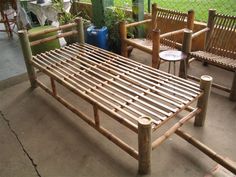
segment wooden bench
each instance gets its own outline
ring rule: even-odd
[[[213,84],[213,87],[215,87],[230,93],[230,99],[234,101],[236,100],[236,16],[231,16],[227,15],[219,14],[214,10],[209,10],[209,15],[208,20],[207,27],[189,36],[189,38],[194,38],[202,34],[202,33],[206,33],[204,50],[200,51],[193,51],[189,53],[190,62],[196,59],[204,62],[232,72],[234,73],[234,76],[231,88],[227,88],[217,84]],[[193,76],[189,75],[188,77],[196,80],[197,78]],[[191,41],[187,43],[191,45]],[[188,38],[188,35],[184,35],[187,37]],[[184,41],[189,41],[187,39]]]
[[[200,85],[192,82],[139,63],[118,55],[84,43],[83,32],[82,19],[77,19],[77,24],[70,24],[35,34],[29,34],[25,31],[20,31],[19,35],[27,68],[28,73],[32,88],[39,86],[92,127],[102,134],[108,139],[130,155],[139,162],[139,174],[145,174],[150,172],[151,164],[151,152],[172,134],[176,133],[197,147],[202,147],[203,145],[187,134],[179,129],[183,124],[195,116],[195,126],[201,126],[204,124],[207,108],[207,102],[210,91],[211,83],[211,77],[205,75],[202,79]],[[111,133],[112,131],[104,127],[104,122],[99,120],[102,112],[109,116],[115,123],[119,123],[138,135],[138,147],[132,147],[116,135]],[[31,48],[29,47],[40,43],[44,43],[56,38],[68,36],[75,34],[78,41],[70,45],[32,56]],[[73,103],[58,92],[56,87],[58,83],[60,84],[77,96],[88,102],[93,109],[93,115],[91,118],[80,110],[80,106]],[[78,29],[64,33],[38,40],[29,42],[29,38],[45,33],[59,30],[71,27]],[[211,156],[232,171],[236,172],[236,168],[214,152],[204,147],[201,150]],[[152,134],[168,122],[174,125],[163,135],[152,141]],[[37,78],[35,68],[50,78],[51,87],[42,79]],[[195,108],[190,106],[193,102],[198,102]],[[114,123],[113,128],[118,127]]]
[[[185,28],[192,30],[194,25],[194,11],[189,9],[188,13],[185,13],[173,10],[166,9],[158,7],[155,2],[152,6],[152,14],[151,18],[143,21],[131,23],[126,25],[125,22],[121,22],[120,27],[122,55],[126,57],[128,56],[128,46],[132,46],[139,49],[152,55],[152,67],[159,68],[160,62],[159,55],[159,51],[171,49],[177,49],[182,50],[182,36]],[[150,28],[150,32],[148,34],[147,38],[127,38],[127,32],[128,28],[133,27],[140,25],[144,25],[145,24],[149,24]],[[181,41],[180,43],[177,41]]]

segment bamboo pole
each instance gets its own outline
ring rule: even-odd
[[[209,41],[212,33],[213,33],[214,25],[214,19],[216,12],[216,10],[214,9],[209,9],[208,17],[208,21],[207,26],[209,29],[209,30],[206,34],[205,39],[204,48],[206,48]]]
[[[226,92],[230,93],[231,89],[220,85],[215,83],[212,83],[212,87],[222,90]],[[200,81],[201,80],[197,77],[191,75],[187,75],[187,78],[189,78],[196,81]]]
[[[51,84],[52,92],[54,96],[57,95],[56,87],[54,79],[51,77],[50,78]]]
[[[77,25],[75,23],[71,23],[69,24],[63,25],[58,27],[47,29],[34,33],[29,34],[28,36],[29,38],[38,36],[52,32],[53,32],[69,28],[75,27]]]
[[[192,33],[192,31],[190,30],[186,30],[188,29],[184,30],[183,44],[182,49],[182,53],[183,51],[186,55],[187,54],[191,51],[192,41],[191,37]],[[188,63],[188,58],[185,59],[180,62],[179,73],[179,77],[181,77],[187,79],[187,64],[185,63]]]
[[[197,108],[196,108],[186,116],[184,117],[179,121],[175,124],[167,131],[161,136],[155,140],[152,144],[152,150],[154,150],[156,148],[164,141],[174,133],[176,132],[178,128],[179,128],[184,125],[183,124],[189,120],[194,116],[200,113],[201,109]]]
[[[121,22],[120,22],[119,26],[120,30],[121,44],[121,55],[125,57],[128,57],[128,52],[127,47],[128,47],[126,42],[127,34],[126,23],[127,22],[123,21]]]
[[[236,70],[234,73],[234,76],[232,84],[230,94],[230,98],[229,96],[230,100],[235,101],[236,101]]]
[[[21,29],[18,33],[22,49],[25,63],[29,79],[31,84],[31,88],[36,88],[37,84],[36,83],[36,73],[33,66],[31,65],[32,55],[32,51],[31,51],[29,39],[27,35],[27,31],[22,30]]]
[[[178,129],[176,132],[177,135],[181,137],[194,146],[204,153],[212,159],[233,173],[236,174],[236,166],[229,161],[228,161],[223,157],[219,155],[214,151],[190,135],[186,133],[181,130]]]
[[[78,32],[78,37],[77,41],[80,43],[85,43],[84,34],[83,20],[80,16],[80,18],[76,18],[75,21],[77,25],[76,28]]]
[[[187,20],[187,27],[189,30],[193,30],[194,28],[194,14],[195,16],[194,10],[190,10],[188,11]]]
[[[74,35],[79,33],[76,31],[69,31],[71,32],[67,32],[60,34],[59,34],[45,38],[34,41],[30,43],[31,46],[35,46],[36,45],[45,43],[56,39],[69,36]]]
[[[94,113],[94,117],[95,125],[99,127],[100,125],[99,112],[98,108],[94,103],[93,107]]]
[[[133,27],[139,25],[145,24],[146,23],[150,23],[151,21],[151,19],[146,19],[148,20],[144,20],[136,22],[130,23],[125,25],[126,28]]]
[[[139,174],[147,174],[151,172],[151,134],[151,118],[147,117],[141,117],[138,123],[138,150],[139,154],[138,158],[139,166],[138,168]]]
[[[204,125],[207,111],[208,101],[211,89],[212,81],[213,80],[211,76],[204,75],[202,76],[201,77],[200,84],[200,88],[203,89],[204,93],[198,100],[197,107],[201,108],[202,109],[201,113],[196,116],[195,119],[194,125],[197,126],[202,126]]]
[[[153,41],[152,56],[152,67],[159,69],[160,65],[160,59],[159,55],[160,49],[160,31],[159,29],[155,29],[155,31],[154,29],[152,33],[153,35]]]

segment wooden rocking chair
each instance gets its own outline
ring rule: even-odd
[[[0,23],[3,23],[5,28],[6,29],[1,29],[0,32],[6,32],[10,38],[11,37],[13,36],[13,30],[16,25],[16,15],[17,9],[16,0],[1,0],[0,3]],[[12,9],[10,12],[9,9]]]
[[[236,16],[232,16],[220,14],[216,13],[216,10],[209,10],[209,15],[208,20],[207,27],[195,33],[191,37],[192,39],[196,37],[205,32],[206,32],[205,39],[205,45],[203,51],[195,51],[189,53],[189,63],[195,59],[202,61],[205,63],[210,64],[229,71],[234,72],[234,76],[232,86],[231,88],[227,88],[223,86],[217,84],[213,84],[212,86],[230,93],[230,99],[236,101]],[[197,80],[195,76],[188,75],[189,78]],[[187,41],[189,40],[184,40]]]
[[[128,56],[127,52],[128,46],[132,46],[139,49],[152,55],[152,67],[159,68],[160,65],[159,52],[160,51],[171,49],[181,49],[183,44],[178,43],[182,36],[185,28],[192,30],[194,25],[194,11],[192,10],[188,11],[188,13],[184,13],[172,10],[165,9],[157,7],[156,2],[152,6],[152,18],[147,20],[136,22],[129,24],[125,24],[125,22],[121,22],[120,27],[121,39],[122,47],[121,45],[122,55],[126,57]],[[127,39],[127,28],[145,24],[147,23],[151,23],[151,27],[146,39],[141,38]]]

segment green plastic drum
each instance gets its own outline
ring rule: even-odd
[[[42,44],[36,45],[31,47],[32,51],[33,56],[34,55],[47,51],[52,50],[57,48],[61,48],[60,47],[59,39],[56,39]],[[56,35],[57,34],[57,30],[56,32],[52,32],[31,38],[30,41],[33,41],[45,38]],[[54,27],[50,26],[39,26],[41,27],[36,27],[29,30],[29,34],[38,32],[44,30],[49,29]]]

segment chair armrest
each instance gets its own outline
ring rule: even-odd
[[[143,24],[153,21],[151,19],[147,19],[147,20],[140,21],[131,23],[125,25],[126,28],[131,27],[137,26]]]
[[[203,29],[192,34],[192,39],[200,35],[201,34],[206,32],[210,30],[211,29],[207,27]]]
[[[178,34],[183,33],[185,29],[181,29],[179,30],[173,31],[165,33],[161,35],[160,34],[160,38],[164,38],[170,36]]]

